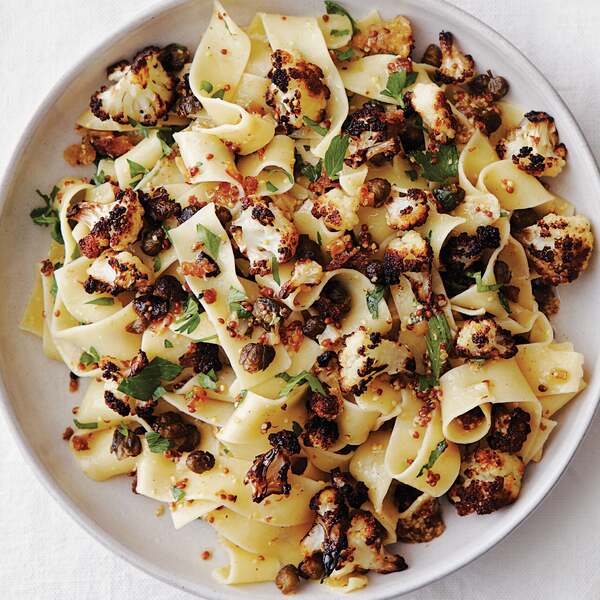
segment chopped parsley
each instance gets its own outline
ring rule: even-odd
[[[224,89],[220,89],[218,90],[212,94],[212,98],[215,98],[223,100],[224,99],[225,91]]]
[[[439,145],[438,152],[418,150],[413,151],[408,155],[423,169],[423,176],[429,181],[445,183],[450,179],[458,176],[458,153],[455,145],[451,144]]]
[[[193,341],[197,342],[207,342],[211,340],[218,339],[218,335],[214,334],[213,335],[203,338],[196,340]]]
[[[317,242],[319,246],[322,246],[322,237],[320,231],[317,231]]]
[[[395,100],[401,108],[405,108],[403,97],[403,92],[405,88],[411,85],[416,81],[418,74],[415,72],[407,72],[406,69],[401,69],[390,74],[385,89],[381,91],[382,95],[389,97]]]
[[[323,163],[322,158],[314,165],[308,162],[304,162],[300,154],[296,152],[296,159],[295,166],[296,170],[299,175],[305,176],[309,181],[313,183],[320,178],[322,173]]]
[[[200,83],[200,88],[204,91],[209,94],[213,92],[213,84],[206,80],[202,80]]]
[[[152,400],[157,401],[164,396],[167,392],[167,390],[162,386],[158,386],[154,391],[152,395]]]
[[[164,342],[164,347],[167,348],[173,348],[173,343],[169,340],[165,339]]]
[[[100,360],[100,356],[97,350],[92,346],[88,350],[83,352],[80,357],[79,362],[85,366],[88,366],[92,364],[99,364]]]
[[[330,35],[334,37],[342,37],[350,34],[352,32],[348,29],[341,30],[335,29],[330,30]]]
[[[482,273],[469,271],[470,272],[466,272],[466,275],[474,279],[475,279],[477,291],[482,293],[486,292],[497,291],[502,287],[503,283],[490,284],[486,284],[482,283]]]
[[[303,120],[305,124],[317,133],[322,136],[324,136],[328,133],[328,129],[322,126],[317,122],[313,120],[306,116],[303,116]]]
[[[217,376],[213,368],[207,373],[200,373],[195,377],[198,382],[201,388],[212,390],[216,390],[217,386],[216,382],[217,380]]]
[[[153,268],[154,272],[156,272],[160,271],[162,265],[160,256],[157,255],[154,259],[153,264]]]
[[[367,306],[373,318],[379,318],[379,305],[385,294],[386,286],[379,284],[374,287],[373,289],[368,291],[366,295],[366,300]]]
[[[439,378],[446,363],[449,350],[452,343],[452,333],[445,317],[443,313],[439,313],[432,316],[428,322],[428,332],[426,336],[426,347],[431,368],[434,386],[438,384]]]
[[[65,244],[63,240],[58,212],[53,206],[59,190],[55,185],[49,194],[44,194],[37,188],[36,193],[44,200],[45,206],[40,207],[33,209],[30,213],[30,217],[36,225],[45,226],[51,226],[51,236],[53,240],[60,244]]]
[[[78,429],[97,429],[98,427],[98,423],[96,422],[81,422],[74,418],[73,421],[75,425]]]
[[[337,14],[348,17],[351,23],[352,27],[352,33],[355,34],[360,31],[356,22],[353,17],[349,14],[347,10],[337,2],[333,0],[326,0],[324,2],[327,14]]]
[[[510,314],[511,313],[511,309],[508,300],[502,290],[498,290],[498,298],[500,303],[506,312]]]
[[[97,173],[93,176],[92,177],[90,181],[93,185],[98,186],[104,184],[106,181],[106,177],[104,171],[99,171],[101,172]]]
[[[170,381],[176,378],[182,372],[182,367],[160,357],[155,357],[149,364],[136,375],[130,378],[124,378],[120,383],[117,389],[121,392],[140,400],[146,401],[153,397],[154,393],[160,385],[160,381]]]
[[[130,175],[132,180],[140,179],[144,176],[149,172],[147,168],[140,164],[131,160],[132,159],[126,159],[129,166]]]
[[[200,241],[205,247],[208,251],[213,259],[216,260],[218,257],[221,240],[219,237],[203,225],[198,223],[196,226]]]
[[[159,433],[152,431],[145,433],[145,438],[148,444],[150,451],[154,453],[162,453],[168,450],[171,446],[171,440],[162,437]]]
[[[431,452],[427,463],[422,466],[417,475],[417,477],[421,477],[425,470],[431,469],[435,463],[448,446],[447,440],[443,439],[436,446]]]
[[[186,494],[185,490],[181,489],[176,486],[171,487],[171,492],[175,502],[178,503],[184,500],[186,495]]]
[[[239,290],[231,286],[229,290],[228,297],[228,303],[230,311],[236,313],[239,318],[249,318],[252,314],[252,312],[247,310],[242,306],[241,302],[248,301],[248,298],[245,292]]]
[[[274,193],[278,191],[278,189],[271,181],[267,181],[266,186],[267,191]]]
[[[352,48],[348,48],[344,50],[336,50],[334,51],[337,59],[340,61],[346,61],[350,59],[354,56],[354,51]]]
[[[129,430],[125,422],[121,421],[117,428],[120,433],[125,437],[127,437],[129,434]]]
[[[286,385],[280,390],[279,397],[287,396],[295,386],[307,383],[313,392],[317,392],[323,395],[327,395],[323,386],[319,379],[314,375],[305,370],[293,376],[291,376],[284,372],[277,374],[276,376],[286,381]]]
[[[272,256],[271,265],[272,275],[275,282],[280,286],[281,282],[279,270],[279,264],[276,256],[274,255]]]
[[[349,144],[350,138],[348,135],[337,135],[332,140],[329,147],[326,152],[324,162],[325,170],[330,179],[338,179],[338,175],[343,167],[345,154]]]
[[[198,326],[200,322],[200,315],[199,306],[193,295],[190,294],[187,301],[185,311],[175,322],[176,327],[175,331],[179,333],[186,333],[191,334]]]
[[[114,298],[109,296],[104,296],[97,298],[87,302],[85,304],[95,305],[102,306],[107,306],[114,305]]]
[[[50,294],[55,298],[58,291],[58,287],[54,272],[52,274],[52,279],[50,289]]]

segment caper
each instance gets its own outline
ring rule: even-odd
[[[479,115],[479,121],[483,124],[486,134],[489,135],[494,132],[500,127],[502,122],[500,114],[494,110],[488,110]]]
[[[510,87],[508,81],[504,77],[496,76],[491,78],[489,82],[487,87],[487,91],[491,94],[494,100],[499,100],[508,94]]]
[[[391,192],[391,184],[386,179],[380,178],[374,178],[366,182],[366,187],[369,193],[373,194],[375,207],[381,207],[388,198]]]
[[[494,265],[494,273],[497,284],[505,284],[509,282],[511,278],[511,272],[509,267],[507,263],[501,260],[497,260]]]
[[[303,334],[308,338],[315,339],[319,335],[325,330],[326,325],[321,317],[317,315],[318,316],[311,316],[306,319],[302,327]]]
[[[142,241],[141,248],[144,253],[150,256],[155,256],[159,254],[163,248],[164,241],[166,236],[162,227],[160,227],[145,230],[142,236]]]
[[[471,80],[468,85],[470,91],[474,94],[478,95],[482,95],[488,92],[488,87],[490,80],[490,75],[486,73],[483,73],[478,75]]]
[[[303,233],[299,238],[298,246],[296,252],[296,259],[308,259],[323,265],[323,260],[320,246]]]
[[[428,64],[437,67],[441,67],[442,57],[442,52],[439,46],[435,44],[429,44],[426,49],[421,60],[422,63]]]
[[[275,581],[276,585],[282,593],[285,595],[293,593],[297,590],[299,583],[299,577],[297,568],[293,564],[288,564],[281,568],[277,574]]]
[[[313,580],[321,580],[325,574],[325,572],[322,560],[322,557],[319,552],[317,555],[306,557],[298,566],[299,573],[303,578]]]
[[[191,58],[191,54],[187,47],[176,43],[171,43],[162,49],[160,53],[160,61],[164,68],[169,72],[177,71],[181,70],[186,63],[190,62]]]
[[[240,364],[248,373],[254,373],[267,369],[275,357],[275,350],[271,345],[256,343],[249,343],[244,346],[240,353]]]
[[[188,296],[178,279],[171,275],[161,275],[154,284],[154,295],[165,299],[171,302],[184,302]]]
[[[133,308],[137,315],[141,318],[148,321],[158,321],[166,316],[169,308],[166,300],[151,294],[144,294],[135,298],[133,302]]]
[[[194,472],[194,473],[201,474],[212,469],[215,464],[215,457],[210,452],[198,450],[196,450],[187,455],[186,464],[187,468]]]
[[[142,450],[142,446],[139,437],[125,426],[127,430],[127,435],[123,434],[120,427],[115,429],[111,445],[110,452],[116,454],[117,460],[122,460],[126,458],[138,456]]]

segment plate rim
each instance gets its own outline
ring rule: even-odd
[[[201,584],[205,589],[201,590],[186,580],[154,565],[135,552],[130,550],[98,525],[67,494],[49,472],[27,441],[8,395],[3,376],[0,371],[0,402],[9,430],[23,457],[45,489],[65,513],[105,548],[145,573],[177,589],[208,600],[229,600],[228,587],[222,583],[216,589],[205,582]],[[533,490],[526,502],[522,499],[511,507],[512,518],[492,531],[486,538],[461,555],[460,559],[450,558],[428,576],[401,591],[402,596],[431,584],[464,567],[488,552],[524,523],[542,504],[561,479],[586,436],[600,404],[600,378],[592,385],[588,386],[588,393],[594,400],[577,412],[579,435],[561,457],[554,473]],[[63,73],[44,96],[25,126],[10,156],[0,180],[0,219],[13,187],[20,157],[27,152],[31,141],[31,133],[37,129],[46,113],[68,84],[78,76],[99,52],[103,52],[127,36],[130,31],[142,27],[158,16],[184,5],[201,1],[209,4],[210,0],[163,0],[154,6],[137,11],[124,24],[86,52]],[[561,107],[567,120],[561,127],[567,127],[581,147],[582,157],[600,185],[600,171],[593,152],[582,130],[567,104],[546,77],[521,50],[491,26],[465,10],[444,0],[401,0],[406,4],[430,11],[442,18],[447,15],[460,17],[465,25],[478,33],[487,35],[491,44],[509,60],[513,60],[547,94]],[[358,593],[365,600],[391,600],[398,597],[398,592],[383,590],[370,594],[367,588]],[[600,366],[600,356],[589,371]]]

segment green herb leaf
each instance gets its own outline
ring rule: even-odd
[[[154,391],[152,395],[152,399],[156,401],[157,401],[164,396],[167,392],[167,390],[162,386],[158,386]]]
[[[406,170],[405,173],[409,178],[410,180],[414,182],[415,181],[418,179],[418,173],[413,169],[409,170]]]
[[[114,298],[112,297],[107,296],[103,296],[87,302],[85,304],[104,306],[114,305]]]
[[[206,80],[202,80],[200,83],[200,88],[204,91],[209,94],[213,92],[213,86],[210,82]]]
[[[249,318],[252,313],[244,308],[240,303],[249,300],[244,292],[239,290],[231,286],[229,290],[228,297],[229,310],[236,313],[239,318]]]
[[[321,125],[317,122],[313,120],[306,116],[303,116],[303,120],[305,124],[312,129],[317,133],[322,136],[326,136],[329,130]]]
[[[302,433],[303,429],[301,425],[298,422],[294,421],[292,423],[292,430],[295,435],[298,436]]]
[[[295,182],[294,178],[292,174],[286,170],[283,170],[283,171],[286,175],[287,176],[290,183],[294,184]]]
[[[327,394],[320,380],[314,375],[305,370],[293,376],[286,373],[280,373],[276,376],[284,380],[288,383],[280,390],[279,397],[287,396],[295,386],[307,383],[313,392],[317,392],[323,395],[327,395]]]
[[[423,176],[429,181],[445,183],[450,179],[458,176],[458,153],[455,145],[449,144],[444,145],[440,145],[438,152],[434,152],[418,150],[412,152],[408,155],[423,169]]]
[[[201,388],[212,390],[217,390],[217,376],[213,368],[207,373],[200,373],[195,377],[198,382]]]
[[[218,335],[214,334],[214,335],[209,336],[196,340],[193,341],[197,342],[209,342],[207,341],[218,339]]]
[[[106,177],[104,171],[100,171],[100,172],[93,175],[90,181],[93,185],[98,186],[104,184],[106,181]]]
[[[426,375],[418,374],[418,382],[417,391],[421,392],[433,387],[435,387],[437,383],[433,375]]]
[[[511,309],[508,300],[504,294],[501,289],[499,290],[498,291],[498,298],[500,303],[507,313],[511,314]]]
[[[173,343],[169,340],[165,339],[164,342],[164,347],[167,348],[173,348]]]
[[[474,279],[476,283],[476,288],[478,292],[485,292],[496,291],[500,289],[504,285],[500,283],[494,284],[486,284],[482,283],[482,272],[475,272],[469,271],[464,274]]]
[[[509,217],[510,215],[510,213],[508,211],[504,210],[500,210],[500,217]]]
[[[310,182],[315,182],[320,178],[322,173],[323,163],[322,158],[314,165],[304,162],[300,154],[296,152],[296,170],[299,174],[308,178]]]
[[[353,35],[360,31],[356,22],[346,9],[337,2],[333,0],[325,0],[325,5],[327,14],[337,14],[342,15],[348,17],[352,25],[352,29]]]
[[[79,362],[85,366],[89,366],[91,364],[100,364],[100,356],[97,350],[92,346],[89,350],[82,353],[80,357]]]
[[[42,226],[51,226],[50,235],[58,244],[64,244],[60,226],[60,220],[58,215],[58,211],[54,208],[54,203],[59,190],[55,185],[50,194],[44,194],[38,190],[35,192],[45,201],[45,206],[36,208],[30,212],[30,216],[35,224]]]
[[[181,373],[182,367],[160,357],[155,357],[140,373],[130,378],[124,378],[120,383],[117,389],[121,392],[140,400],[149,400],[159,386],[161,381],[171,381]]]
[[[183,501],[186,495],[186,491],[175,486],[174,485],[171,489],[172,495],[176,503]]]
[[[126,424],[122,421],[121,422],[117,428],[122,435],[126,437],[129,435],[129,430]]]
[[[127,162],[129,166],[130,175],[133,179],[131,180],[140,179],[148,173],[148,169],[142,165],[131,160],[127,158]]]
[[[167,439],[162,437],[159,433],[153,431],[145,433],[145,438],[148,444],[150,451],[154,453],[162,453],[168,450],[171,446],[171,441]]]
[[[444,439],[437,444],[435,448],[431,452],[427,463],[421,467],[416,477],[421,477],[425,470],[431,469],[435,463],[448,446],[447,441]]]
[[[54,272],[52,274],[52,279],[50,289],[50,294],[54,297],[56,297],[58,291],[58,287]]]
[[[350,59],[354,56],[354,51],[352,48],[348,48],[344,50],[336,50],[334,51],[336,56],[339,61],[346,61]]]
[[[153,264],[153,268],[154,272],[156,272],[160,271],[162,265],[160,256],[157,255],[154,259]]]
[[[278,189],[271,181],[267,181],[266,186],[267,191],[273,193],[278,191]]]
[[[390,97],[396,101],[400,107],[404,108],[403,92],[405,88],[410,86],[416,81],[418,74],[415,72],[407,72],[406,69],[401,69],[390,74],[385,89],[381,91],[381,94]]]
[[[244,401],[247,395],[248,391],[247,389],[241,389],[238,395],[239,400],[238,402],[238,406]]]
[[[281,282],[279,270],[279,264],[276,256],[274,254],[272,257],[271,263],[272,275],[275,282],[280,286]]]
[[[332,179],[337,179],[339,173],[343,167],[345,154],[349,144],[350,138],[348,135],[337,135],[332,140],[329,147],[326,152],[324,162],[325,170],[328,176]]]
[[[429,320],[428,325],[428,332],[426,336],[426,346],[428,355],[435,384],[439,382],[439,377],[447,361],[447,357],[452,343],[452,333],[445,317],[443,313],[434,314]]]
[[[212,94],[212,98],[215,98],[223,100],[224,99],[225,91],[224,89],[221,89]]]
[[[159,136],[158,135],[163,155],[164,156],[169,156],[172,152],[172,147],[163,139]]]
[[[386,286],[379,284],[381,285],[376,285],[373,289],[368,291],[366,295],[366,300],[367,306],[373,318],[379,318],[379,305],[385,294]]]
[[[75,425],[78,429],[97,429],[98,427],[98,423],[96,422],[81,422],[74,418],[73,421]]]
[[[196,228],[199,235],[200,242],[204,245],[213,259],[217,260],[219,253],[219,249],[221,241],[219,237],[203,225],[201,224],[197,224]]]
[[[175,331],[179,333],[186,333],[191,334],[198,326],[200,322],[200,315],[199,306],[193,295],[190,294],[187,301],[186,308],[183,314],[175,320],[175,324],[180,326],[175,328]]]
[[[317,231],[317,242],[319,246],[322,246],[322,237],[320,231]]]
[[[330,30],[330,35],[336,37],[342,37],[347,35],[351,33],[351,31],[347,29],[341,30],[335,29]]]

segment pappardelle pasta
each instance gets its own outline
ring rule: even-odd
[[[69,165],[97,165],[93,177],[66,176],[31,214],[36,224],[50,227],[52,241],[21,326],[42,338],[45,355],[67,364],[74,389],[80,377],[90,383],[64,436],[84,474],[97,481],[135,472],[133,490],[167,505],[176,529],[200,518],[214,527],[230,560],[213,574],[226,585],[274,580],[283,593],[294,592],[302,579],[319,580],[342,592],[366,586],[368,572],[389,573],[406,570],[400,544],[428,542],[443,534],[442,497],[462,515],[490,513],[517,500],[528,463],[540,460],[557,412],[584,388],[583,358],[568,341],[556,342],[548,317],[559,310],[555,287],[574,281],[587,266],[594,245],[590,225],[569,201],[553,194],[551,182],[566,165],[567,152],[551,115],[540,111],[523,112],[504,100],[510,88],[504,77],[477,71],[474,60],[447,31],[415,61],[412,25],[403,15],[384,21],[375,11],[356,21],[341,5],[327,0],[325,15],[300,17],[260,13],[244,28],[218,3],[193,58],[185,46],[148,47],[107,69],[108,83],[100,88],[76,123],[83,140],[64,151]]]

